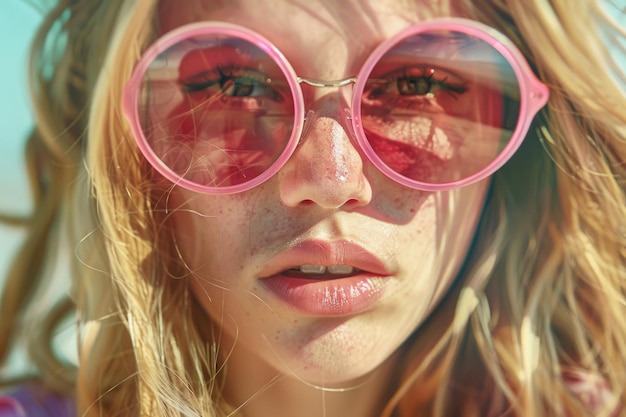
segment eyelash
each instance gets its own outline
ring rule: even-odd
[[[216,66],[215,70],[206,72],[193,78],[203,78],[205,79],[197,82],[191,81],[186,82],[182,80],[181,84],[185,93],[193,93],[208,90],[212,87],[219,86],[219,91],[224,97],[233,98],[251,98],[261,96],[277,102],[282,101],[283,97],[274,87],[270,86],[271,79],[263,73],[255,70],[243,68],[230,68],[224,69]],[[208,78],[217,72],[217,77]],[[249,91],[239,91],[248,87]],[[261,91],[255,93],[256,89]]]
[[[183,86],[183,91],[189,93],[201,91],[209,88],[217,84],[219,84],[221,90],[224,84],[233,77],[225,74],[219,67],[216,69],[219,75],[218,79],[212,78],[207,78],[203,81],[197,82],[187,82],[181,81],[181,85]],[[209,73],[207,72],[198,76],[203,78],[208,77]]]

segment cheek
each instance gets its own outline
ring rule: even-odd
[[[250,250],[249,239],[249,223],[255,205],[250,201],[240,201],[241,197],[216,197],[196,194],[188,191],[177,189],[168,197],[168,208],[171,213],[168,220],[173,229],[177,253],[174,255],[182,259],[184,274],[193,295],[213,322],[231,334],[246,323],[250,322],[250,316],[254,316],[250,308],[253,297],[250,293],[243,262]]]
[[[395,253],[406,269],[407,291],[402,295],[408,305],[414,304],[423,306],[425,314],[437,305],[455,280],[466,258],[480,218],[489,180],[449,192],[431,194],[420,206],[416,215],[407,224],[397,226],[397,235],[393,240],[396,245]]]
[[[245,248],[248,235],[250,218],[254,205],[249,202],[238,201],[239,197],[217,197],[198,194],[180,189],[176,189],[168,196],[167,209],[171,213],[168,220],[173,230],[176,247],[187,268],[191,271],[196,278],[204,279],[208,277],[222,281],[226,280],[225,274],[232,276],[233,268],[239,267],[237,262]]]

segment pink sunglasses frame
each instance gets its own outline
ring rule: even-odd
[[[381,43],[368,57],[357,76],[338,81],[322,82],[299,77],[283,54],[265,37],[244,27],[224,22],[199,22],[186,25],[167,33],[147,48],[136,65],[124,91],[123,110],[139,148],[143,155],[158,172],[173,183],[193,191],[210,194],[230,194],[246,191],[266,181],[282,168],[292,155],[300,140],[304,126],[306,109],[300,84],[305,83],[318,87],[340,86],[354,82],[351,107],[352,132],[360,148],[367,157],[380,171],[393,180],[408,187],[428,191],[442,191],[462,187],[485,179],[504,165],[521,145],[535,115],[548,102],[549,88],[537,79],[521,52],[509,39],[496,30],[482,23],[462,18],[439,18],[413,25]],[[408,37],[433,30],[462,32],[486,42],[502,55],[513,69],[520,89],[520,107],[517,125],[508,143],[492,162],[479,172],[456,181],[445,183],[425,183],[408,178],[396,172],[383,162],[368,141],[361,123],[361,98],[369,75],[382,56],[402,40]],[[257,45],[274,60],[285,76],[293,95],[294,109],[294,127],[287,145],[277,160],[263,173],[247,182],[223,187],[198,184],[183,178],[166,166],[152,150],[142,130],[138,110],[140,85],[145,74],[154,59],[174,44],[191,37],[210,34],[232,35]]]

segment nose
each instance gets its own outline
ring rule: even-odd
[[[372,200],[372,187],[364,171],[364,160],[351,137],[351,128],[345,111],[347,104],[345,100],[338,92],[328,93],[314,101],[310,109],[304,128],[304,132],[297,149],[279,174],[280,188],[280,196],[284,204],[291,207],[312,203],[327,209],[332,209],[347,206],[353,207],[367,205]]]

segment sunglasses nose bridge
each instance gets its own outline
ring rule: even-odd
[[[358,78],[354,76],[342,79],[327,81],[301,77],[297,79],[299,84],[308,86],[317,89],[337,89],[355,84]],[[317,99],[305,106],[309,108],[305,113],[303,123],[303,128],[300,139],[305,138],[312,126],[315,118],[322,116],[330,116],[328,109],[321,111],[317,103],[323,99]],[[334,118],[339,118],[338,122],[352,134],[351,118],[352,120],[352,112],[349,104],[342,100],[345,105],[335,111]]]
[[[298,83],[307,85],[318,88],[344,87],[343,86],[356,83],[357,79],[356,77],[350,77],[342,79],[330,81],[324,81],[312,79],[301,77],[298,78]]]

